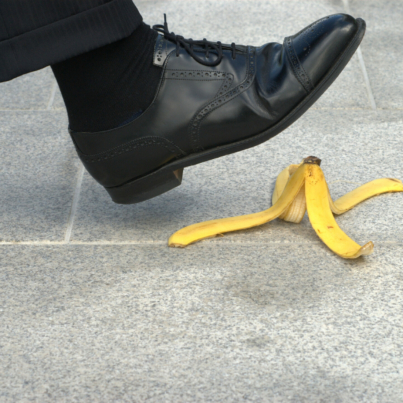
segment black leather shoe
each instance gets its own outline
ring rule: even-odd
[[[132,122],[116,129],[94,133],[81,133],[70,131],[80,157],[90,174],[105,187],[115,202],[125,204],[141,202],[165,192],[181,184],[183,168],[258,145],[278,134],[294,122],[317,100],[336,78],[346,65],[359,45],[365,33],[365,21],[341,14],[324,17],[293,36],[286,38],[282,44],[270,43],[260,47],[231,45],[201,41],[188,40],[169,32],[167,23],[153,27],[161,33],[156,40],[154,59],[154,64],[162,68],[162,77],[155,99],[148,109]]]

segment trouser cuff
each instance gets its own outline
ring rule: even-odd
[[[127,37],[142,23],[142,18],[132,0],[114,0],[110,2],[42,27],[2,41],[0,41],[0,82],[7,81],[26,73],[37,70],[49,65],[57,63],[78,55]]]

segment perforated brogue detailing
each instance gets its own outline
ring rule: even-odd
[[[304,88],[308,93],[313,90],[314,87],[308,75],[305,71],[295,51],[293,44],[292,37],[287,37],[289,38],[285,38],[283,46],[285,47],[288,56],[295,76]]]
[[[330,16],[327,16],[311,24],[298,34],[294,35],[299,37],[299,39],[303,41],[305,45],[304,49],[305,55],[305,57],[308,56],[311,50],[311,44],[317,37],[321,36],[324,32],[324,25],[320,23],[330,18]]]
[[[213,71],[208,71],[198,70],[194,71],[182,70],[168,70],[168,68],[165,72],[165,79],[190,80],[203,80],[201,81],[207,80],[211,81],[212,80],[222,80],[229,75],[225,72]]]
[[[200,143],[199,134],[200,126],[204,118],[219,107],[227,103],[248,89],[253,83],[256,70],[255,53],[255,48],[251,47],[248,47],[247,58],[248,56],[248,65],[245,79],[237,86],[231,90],[225,90],[224,85],[227,85],[227,89],[230,88],[230,83],[233,79],[232,75],[228,75],[224,83],[214,100],[206,105],[196,113],[189,126],[189,133],[191,140],[191,142],[194,152],[199,152],[204,150]]]
[[[163,67],[164,64],[169,54],[170,53],[174,50],[174,46],[161,35],[158,35],[155,45],[153,63],[156,66]]]
[[[225,80],[222,85],[219,91],[216,96],[217,97],[221,96],[230,89],[234,79],[234,77],[232,74],[228,73],[227,72]]]

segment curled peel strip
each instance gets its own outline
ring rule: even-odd
[[[202,239],[209,238],[228,232],[246,229],[261,225],[271,221],[279,217],[289,206],[293,201],[304,184],[305,178],[305,166],[301,165],[296,171],[285,187],[284,191],[280,196],[276,203],[270,208],[261,212],[248,215],[213,220],[196,224],[183,228],[172,235],[169,240],[169,246],[178,247],[184,247],[192,243]]]

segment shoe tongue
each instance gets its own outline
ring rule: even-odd
[[[248,46],[242,45],[240,45],[236,44],[236,51],[243,52],[247,52]],[[231,49],[231,45],[229,44],[222,44],[223,49],[225,50],[229,50]]]

